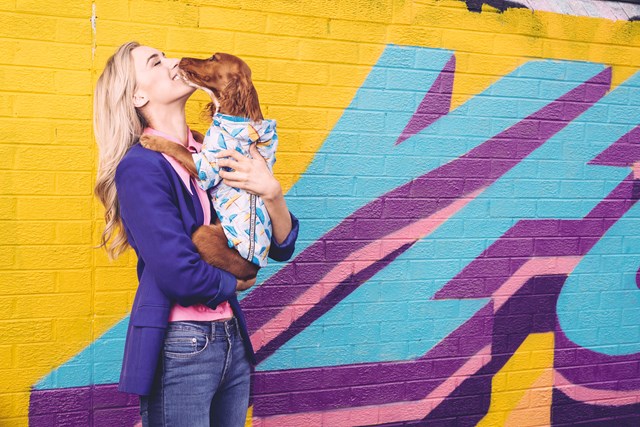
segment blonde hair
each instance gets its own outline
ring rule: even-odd
[[[110,260],[116,259],[130,246],[128,242],[120,214],[115,182],[115,174],[116,168],[130,147],[136,143],[146,125],[146,121],[133,105],[133,96],[136,89],[135,69],[131,51],[141,44],[133,41],[121,45],[107,61],[104,69],[97,81],[94,94],[93,113],[93,127],[99,150],[99,162],[94,194],[105,207],[105,228],[102,233],[100,245],[93,248],[104,247]]]

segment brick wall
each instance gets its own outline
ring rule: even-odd
[[[629,167],[640,158],[638,123],[640,118],[640,28],[638,22],[482,5],[480,13],[463,1],[337,0],[331,1],[241,0],[149,1],[133,0],[59,1],[10,0],[0,2],[0,361],[0,425],[135,425],[137,398],[116,392],[126,327],[136,285],[134,252],[111,263],[96,245],[104,225],[100,203],[92,196],[98,155],[91,129],[91,91],[107,57],[122,43],[133,39],[174,56],[205,56],[217,51],[239,54],[250,64],[266,117],[277,119],[280,143],[275,172],[284,187],[289,208],[301,219],[301,233],[293,261],[268,265],[242,301],[258,356],[248,426],[444,425],[573,425],[578,422],[635,425],[640,422],[640,295],[636,281],[640,251],[638,184]],[[190,126],[203,131],[208,125],[199,117],[207,97],[197,92],[186,105]]]

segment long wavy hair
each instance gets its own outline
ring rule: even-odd
[[[104,69],[97,81],[94,94],[93,111],[93,128],[99,151],[98,169],[94,193],[105,208],[105,227],[102,233],[100,244],[94,248],[104,247],[110,260],[116,260],[129,246],[120,213],[115,183],[115,169],[130,147],[135,144],[146,126],[146,122],[144,118],[133,105],[133,96],[136,89],[135,69],[131,51],[141,44],[133,41],[121,45],[107,61]]]

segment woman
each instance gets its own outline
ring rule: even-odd
[[[195,90],[177,77],[178,58],[167,58],[158,50],[132,42],[121,45],[108,61],[96,85],[94,103],[94,128],[100,151],[100,161],[95,193],[105,207],[106,226],[101,241],[111,259],[116,258],[130,245],[139,257],[137,269],[139,284],[131,312],[119,385],[119,390],[140,395],[140,412],[144,426],[244,426],[248,406],[250,365],[255,362],[253,351],[236,292],[247,289],[256,282],[239,280],[229,272],[209,265],[203,260],[191,238],[194,232],[211,221],[211,204],[205,192],[196,185],[182,167],[169,156],[143,148],[137,141],[142,133],[155,133],[198,152],[201,144],[194,139],[186,123],[185,103]],[[257,194],[263,198],[272,221],[273,235],[269,257],[281,261],[291,258],[298,230],[298,220],[288,211],[280,186],[254,148],[251,159],[229,152],[220,152],[219,165],[233,168],[231,172],[221,171],[221,176],[227,184]],[[228,247],[228,259],[246,263],[233,249]]]

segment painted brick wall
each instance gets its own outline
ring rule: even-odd
[[[275,171],[285,189],[288,206],[302,220],[299,244],[291,263],[271,263],[259,275],[259,284],[242,298],[258,357],[247,426],[450,425],[640,425],[640,294],[636,277],[640,263],[640,186],[630,167],[640,159],[640,23],[621,20],[598,17],[573,16],[521,7],[496,10],[485,2],[373,0],[230,0],[158,1],[124,0],[68,1],[1,0],[0,9],[0,425],[67,426],[132,426],[138,422],[136,397],[115,392],[129,311],[136,286],[134,252],[111,263],[96,245],[104,225],[101,206],[92,195],[98,159],[91,127],[91,91],[107,57],[121,44],[132,39],[162,50],[169,56],[206,56],[217,50],[239,54],[250,64],[266,116],[278,120],[280,144]],[[200,113],[208,99],[197,92],[186,106],[191,127],[206,130]],[[612,16],[623,16],[621,6],[612,5]]]

